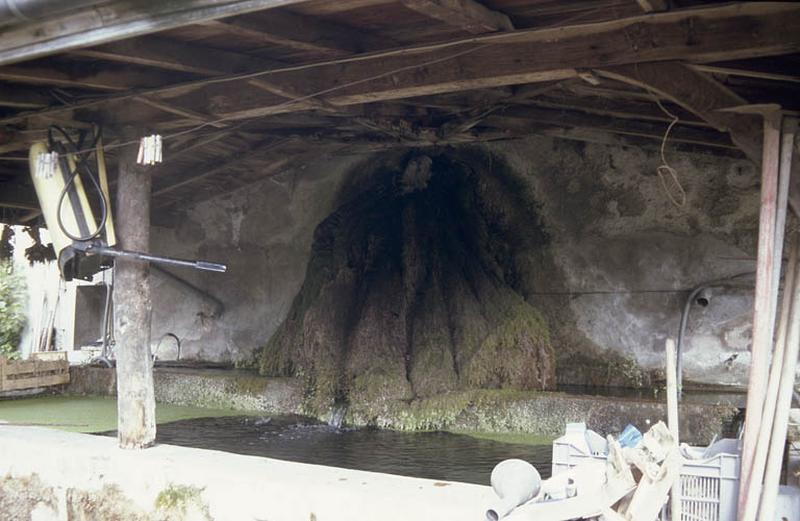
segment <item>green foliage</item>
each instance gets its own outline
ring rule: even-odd
[[[9,358],[14,358],[18,357],[17,350],[25,323],[25,285],[21,276],[14,271],[13,264],[9,261],[0,261],[0,356],[5,356]]]

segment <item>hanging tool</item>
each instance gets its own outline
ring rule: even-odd
[[[58,258],[59,268],[63,278],[68,281],[74,278],[90,280],[94,274],[112,265],[115,258],[121,257],[156,263],[194,268],[207,271],[224,272],[228,269],[225,265],[201,260],[188,260],[165,257],[115,248],[116,238],[111,210],[106,167],[100,129],[96,128],[91,132],[79,131],[76,140],[71,133],[58,126],[50,126],[47,142],[36,143],[30,148],[29,161],[32,179]],[[87,195],[87,184],[96,195],[91,201]]]

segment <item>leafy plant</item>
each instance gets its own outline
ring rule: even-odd
[[[26,293],[24,281],[22,277],[14,271],[13,263],[7,260],[0,261],[0,355],[9,358],[19,357],[17,351],[26,319],[24,310]]]

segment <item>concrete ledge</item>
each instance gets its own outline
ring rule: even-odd
[[[62,521],[77,519],[121,519],[141,521],[181,520],[360,521],[457,520],[479,520],[494,495],[488,486],[437,481],[312,465],[205,450],[163,445],[140,451],[128,451],[117,448],[116,439],[31,427],[0,426],[0,510],[9,520]]]
[[[662,401],[577,395],[567,393],[479,389],[445,394],[408,402],[390,399],[377,399],[371,403],[351,404],[345,420],[347,424],[399,430],[458,430],[525,433],[553,437],[561,436],[567,422],[586,422],[589,427],[603,434],[619,433],[629,422],[645,431],[648,425],[666,419],[666,404]],[[304,413],[302,384],[298,379],[265,377],[244,371],[170,368],[158,368],[154,371],[156,400],[161,403],[205,407],[259,411],[269,414]],[[737,408],[727,403],[709,404],[683,402],[680,408],[682,441],[698,444],[708,443],[716,435],[723,434],[737,413]],[[72,367],[69,392],[79,394],[115,394],[114,370],[94,367]]]
[[[266,378],[250,372],[234,370],[198,369],[162,367],[155,366],[154,373],[155,397],[157,402],[178,405],[256,411],[271,413],[300,413],[302,398],[302,384],[294,378]],[[74,366],[70,368],[71,382],[67,389],[67,394],[115,396],[116,392],[116,369],[88,366]]]

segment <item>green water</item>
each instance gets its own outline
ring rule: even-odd
[[[17,424],[44,426],[75,432],[97,432],[117,429],[117,404],[114,398],[100,397],[46,396],[40,397],[0,401],[0,421]],[[247,415],[248,412],[161,404],[157,404],[156,411],[157,424],[189,419]]]

